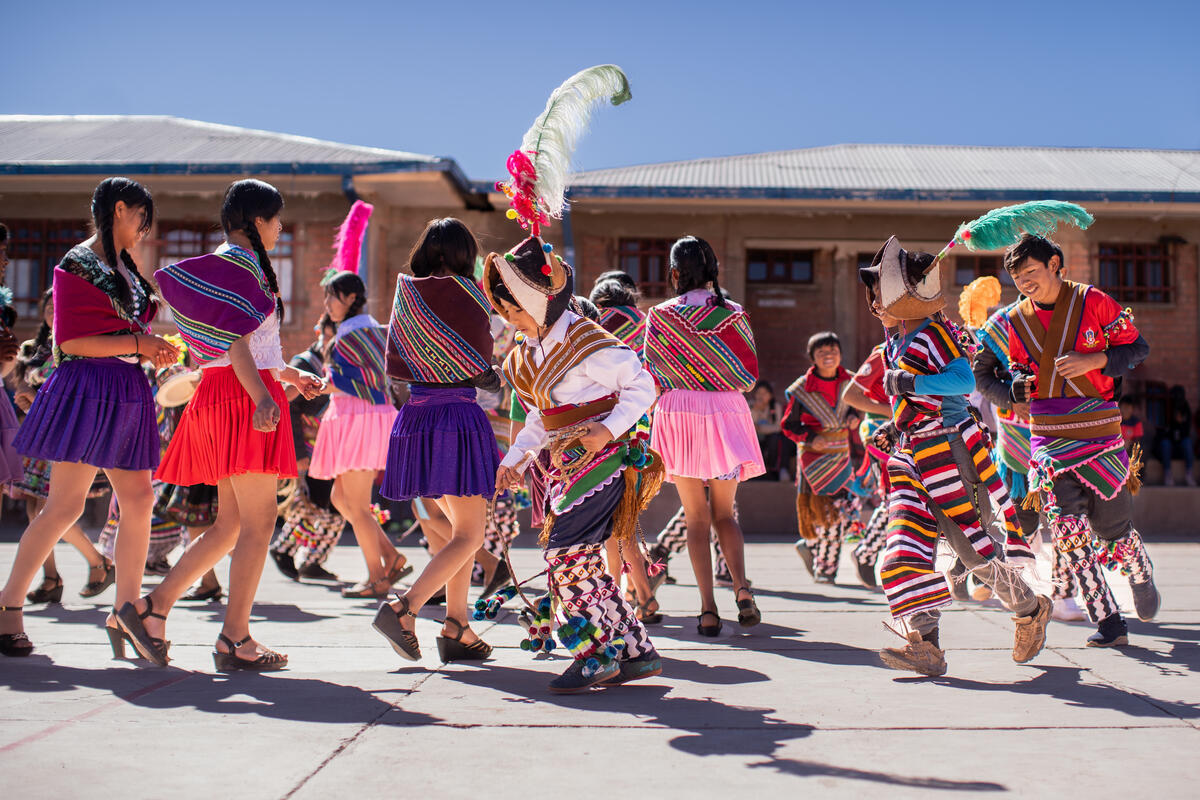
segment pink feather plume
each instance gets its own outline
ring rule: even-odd
[[[339,228],[334,241],[335,255],[329,269],[333,271],[345,270],[358,274],[363,237],[375,206],[357,199],[351,208],[345,220]]]

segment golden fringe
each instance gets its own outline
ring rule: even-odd
[[[1143,452],[1140,443],[1135,443],[1131,451],[1128,475],[1126,485],[1132,495],[1137,495],[1142,487],[1141,473],[1143,465]]]
[[[832,498],[819,495],[798,493],[796,499],[796,510],[800,535],[806,540],[814,540],[817,536],[816,528],[829,526],[837,522],[838,514]]]
[[[1041,512],[1043,508],[1044,502],[1042,498],[1040,489],[1030,487],[1025,496],[1021,504],[1022,508],[1026,510],[1032,510]]]
[[[618,542],[636,545],[636,535],[638,518],[658,493],[665,479],[665,468],[661,456],[651,451],[651,461],[641,470],[630,466],[624,470],[625,492],[621,502],[614,514],[613,534]]]

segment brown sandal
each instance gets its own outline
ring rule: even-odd
[[[444,624],[453,624],[458,630],[456,637],[442,636],[437,637],[437,642],[440,658],[443,663],[461,660],[470,660],[481,661],[487,659],[492,651],[492,647],[481,639],[468,643],[462,642],[462,637],[469,628],[454,618],[447,617]]]
[[[382,598],[386,598],[391,588],[391,582],[388,577],[374,581],[361,583],[355,586],[343,589],[341,593],[343,597],[356,599],[363,598],[377,599]]]
[[[252,638],[248,635],[239,641],[235,642],[221,632],[218,637],[218,642],[223,643],[229,648],[229,652],[225,653],[214,648],[213,655],[215,669],[220,672],[230,672],[240,670],[260,672],[284,670],[288,664],[288,656],[271,650],[254,659],[244,659],[237,655],[237,650]]]
[[[114,609],[114,615],[119,626],[128,636],[130,641],[141,656],[161,667],[167,666],[169,659],[167,655],[168,643],[162,639],[151,637],[144,626],[143,620],[150,617],[166,620],[166,615],[155,613],[151,597],[148,594],[145,598],[147,605],[145,612],[137,612],[134,603],[126,602],[119,611]]]
[[[409,602],[406,596],[396,595],[402,607],[399,611],[394,610],[387,602],[381,604],[374,619],[372,627],[385,637],[397,654],[410,661],[418,661],[421,657],[419,642],[414,632],[409,631],[401,625],[400,618],[406,616],[416,619],[416,614],[411,613]]]

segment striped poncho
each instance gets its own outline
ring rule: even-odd
[[[647,315],[644,351],[644,362],[662,391],[681,389],[697,391],[731,391],[746,392],[752,389],[758,377],[758,363],[754,338],[747,313],[730,301],[725,308],[717,305],[713,295],[704,305],[691,305],[684,302],[686,297],[675,298],[652,308]]]
[[[645,315],[635,306],[615,306],[600,308],[599,325],[636,351],[641,352],[643,347],[646,326]]]
[[[385,335],[381,325],[368,314],[359,314],[340,323],[330,351],[330,377],[335,387],[345,393],[377,405],[389,403],[384,361]]]
[[[461,276],[415,278],[401,273],[398,279],[388,334],[386,365],[388,375],[410,382],[438,384],[462,384],[490,369],[493,343],[489,322],[490,306],[478,283]]]
[[[176,324],[195,361],[201,366],[225,355],[236,340],[257,330],[276,308],[277,301],[254,254],[240,247],[231,246],[225,250],[185,260],[158,270],[154,273],[162,295],[171,307]]]

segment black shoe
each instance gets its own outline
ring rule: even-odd
[[[1128,645],[1128,630],[1126,621],[1118,614],[1114,614],[1099,622],[1097,632],[1087,639],[1087,647],[1111,647]]]
[[[279,570],[283,575],[293,581],[297,581],[299,577],[299,573],[295,565],[293,556],[273,551],[271,551],[271,555],[272,559]]]
[[[105,558],[100,568],[93,568],[89,570],[89,578],[93,572],[98,572],[101,568],[104,570],[100,580],[94,581],[89,581],[79,592],[79,597],[89,598],[98,595],[110,586],[115,582],[115,568],[114,564]]]
[[[857,574],[861,584],[865,587],[870,588],[877,588],[878,584],[876,579],[874,562],[862,562],[856,561],[856,566]]]
[[[322,564],[308,564],[298,568],[298,577],[308,580],[338,582],[338,577],[324,568]]]
[[[187,594],[180,598],[180,602],[219,602],[223,596],[223,591],[220,585],[208,588],[198,585]]]
[[[714,638],[718,636],[722,629],[722,621],[716,611],[702,611],[698,618],[697,630],[698,634],[705,637]],[[703,624],[703,620],[707,617],[716,620],[715,624],[709,625]]]
[[[1130,583],[1135,609],[1139,620],[1146,622],[1152,621],[1159,611],[1161,599],[1160,595],[1152,578],[1144,583]]]
[[[426,605],[444,605],[446,601],[446,593],[444,588],[442,588],[426,602]]]
[[[39,587],[33,591],[28,593],[26,597],[27,601],[32,604],[47,603],[60,603],[63,595],[63,584],[60,576],[57,575],[52,578],[46,576]]]
[[[795,545],[796,552],[800,557],[804,565],[806,570],[811,576],[815,578],[814,558],[811,549],[805,541],[798,541]]]
[[[660,675],[662,671],[662,663],[659,655],[656,651],[651,652],[628,660],[619,662],[619,673],[615,676],[604,681],[604,685],[613,686]]]
[[[144,575],[165,576],[170,572],[171,565],[164,557],[153,562],[147,562],[144,569]]]

